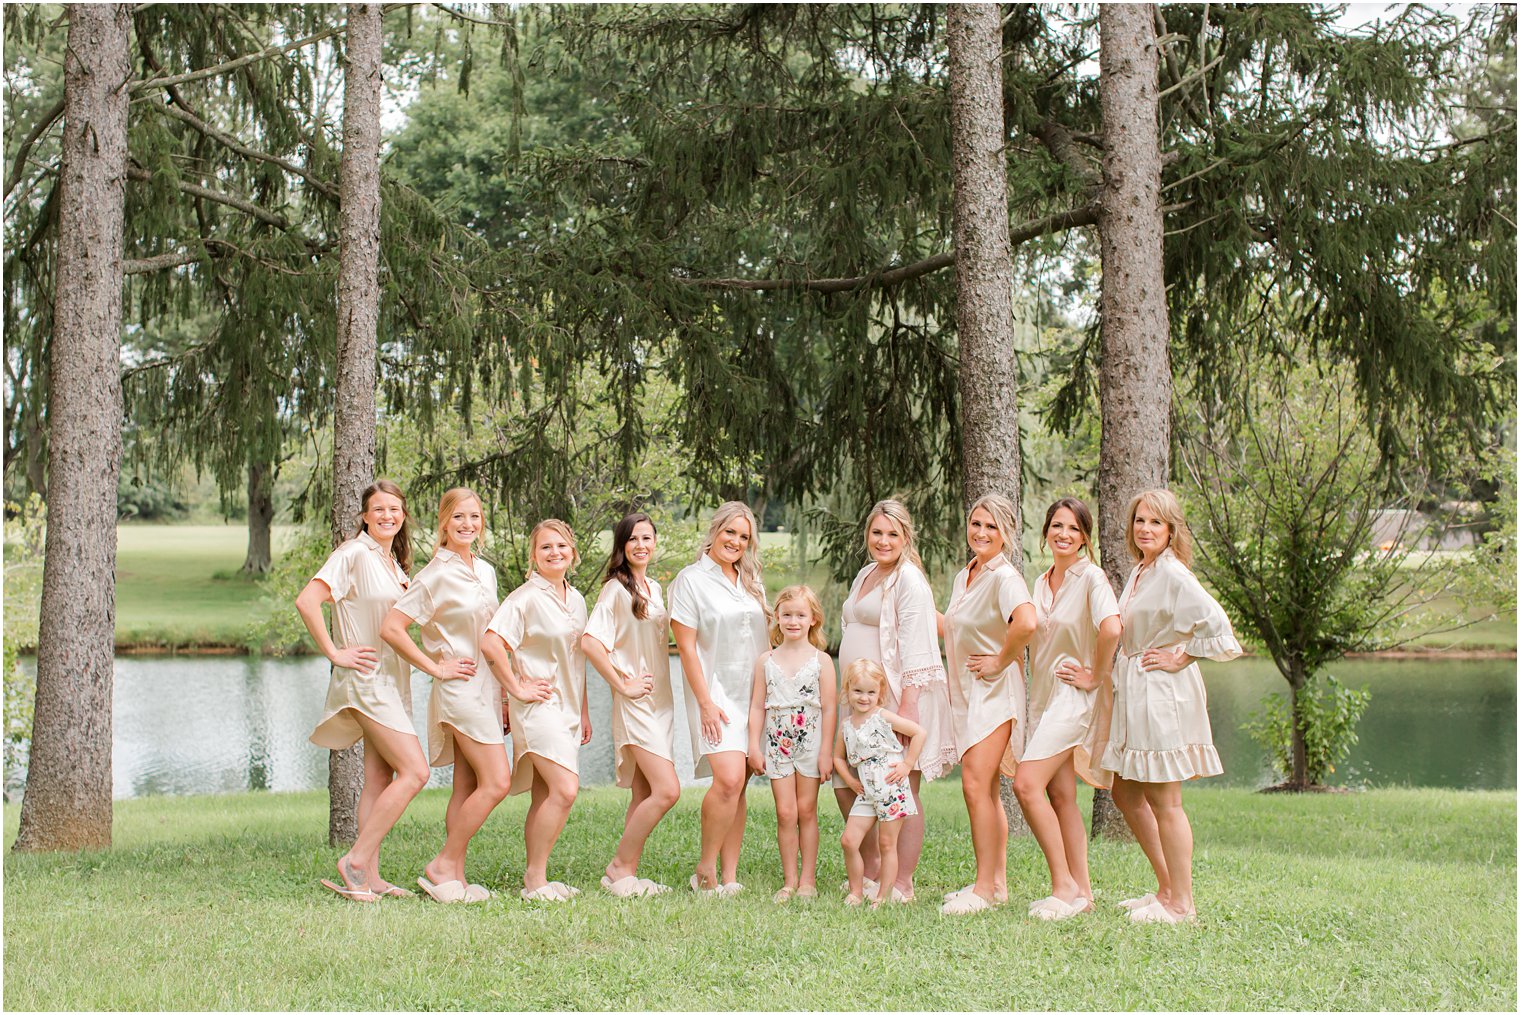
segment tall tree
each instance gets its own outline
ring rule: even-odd
[[[375,475],[375,397],[380,299],[379,272],[380,224],[380,110],[382,39],[380,4],[348,4],[344,74],[343,146],[340,167],[340,258],[337,297],[337,353],[332,514],[333,546],[347,538],[361,507],[360,496]],[[350,845],[357,836],[357,802],[363,787],[362,745],[331,753],[329,761],[329,840],[334,845]]]
[[[998,4],[950,4],[946,10],[953,216],[952,233],[956,258],[955,314],[959,352],[960,428],[964,504],[968,507],[980,496],[994,492],[1008,497],[1015,506],[1014,519],[1020,518],[1021,488],[1017,365],[1014,347],[1012,298],[1014,281],[1010,241],[1003,105],[1002,34]],[[1022,555],[1018,533],[1006,534],[1022,571]]]
[[[1158,64],[1153,4],[1107,4],[1100,8],[1100,95],[1103,156],[1098,211],[1102,272],[1100,307],[1102,353],[1098,378],[1102,420],[1098,479],[1099,534],[1104,569],[1116,592],[1121,591],[1131,563],[1125,548],[1125,517],[1128,500],[1143,489],[1167,486],[1170,462],[1172,379],[1169,357],[1170,337],[1162,256],[1161,159],[1158,120]],[[1098,790],[1094,797],[1093,828],[1098,833],[1120,837],[1128,834],[1106,790]]]
[[[111,758],[116,494],[121,458],[121,394],[118,373],[121,327],[131,5],[69,4],[55,297],[50,365],[48,472],[50,517],[46,538],[32,748],[16,848],[24,850],[75,849],[109,846],[111,840],[112,798]]]
[[[966,508],[987,493],[1003,494],[1013,503],[1015,524],[1021,517],[1021,495],[1018,376],[1013,329],[1013,268],[1010,240],[1003,108],[1002,33],[1000,7],[994,3],[950,4],[946,10],[950,136],[954,208],[952,230],[956,260],[955,312],[959,353],[960,423],[963,501]],[[1000,778],[1000,794],[1012,835],[1029,831],[1007,777]],[[1019,532],[1003,534],[1022,573],[1024,563]]]

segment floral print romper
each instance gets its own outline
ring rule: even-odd
[[[903,758],[903,748],[894,731],[878,709],[857,727],[849,717],[842,724],[847,759],[855,768],[865,793],[856,798],[848,817],[874,817],[881,821],[897,820],[918,814],[907,779],[897,783],[887,782],[887,776],[892,765]]]
[[[815,779],[819,778],[818,761],[821,744],[821,702],[819,685],[821,670],[819,655],[816,651],[812,659],[789,678],[769,654],[765,659],[764,668],[766,683],[765,706],[766,776],[774,781],[796,774]]]

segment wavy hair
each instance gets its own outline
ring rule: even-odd
[[[646,619],[648,614],[648,598],[635,580],[626,556],[626,544],[630,540],[637,525],[641,523],[648,524],[657,535],[657,529],[652,519],[644,512],[631,512],[619,520],[613,528],[611,553],[604,572],[602,584],[616,579],[629,593],[632,598],[632,613],[635,618],[641,620]]]
[[[968,524],[970,516],[980,508],[991,514],[994,522],[1003,540],[1003,546],[1000,552],[1011,564],[1014,560],[1014,547],[1018,538],[1013,505],[1007,497],[996,493],[990,493],[982,496],[973,503],[967,514]]]
[[[398,485],[387,479],[378,479],[364,489],[361,495],[361,506],[357,520],[357,527],[352,538],[368,531],[364,517],[371,499],[376,493],[384,493],[395,497],[401,501],[404,514],[402,523],[392,540],[391,551],[394,558],[404,573],[410,573],[412,561],[412,545],[411,518],[406,497]]]
[[[1126,514],[1125,533],[1126,545],[1132,557],[1137,561],[1143,559],[1143,555],[1134,540],[1133,527],[1137,512],[1142,505],[1154,512],[1167,524],[1169,531],[1169,547],[1177,558],[1190,569],[1193,562],[1193,539],[1176,496],[1169,490],[1157,488],[1141,492],[1131,500]]]
[[[872,559],[870,547],[870,534],[871,522],[878,517],[883,517],[898,527],[903,536],[902,556],[916,566],[921,571],[925,570],[916,544],[915,531],[911,516],[906,506],[896,499],[884,499],[875,504],[867,516],[863,537],[868,561]]]
[[[703,556],[708,554],[722,529],[736,518],[742,517],[749,523],[751,535],[747,546],[736,566],[741,587],[757,600],[769,619],[770,611],[764,588],[758,549],[759,541],[759,531],[756,517],[747,504],[739,501],[728,501],[719,506],[700,545],[696,560],[700,561]]]

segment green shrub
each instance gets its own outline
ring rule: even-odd
[[[1331,675],[1313,681],[1300,692],[1300,709],[1307,765],[1307,780],[1311,785],[1324,783],[1337,765],[1343,763],[1358,740],[1356,725],[1370,701],[1370,690],[1345,687]],[[1282,694],[1273,692],[1267,696],[1260,711],[1253,711],[1240,728],[1269,754],[1275,772],[1282,779],[1292,778],[1291,714],[1288,701]]]

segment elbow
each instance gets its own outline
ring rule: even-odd
[[[1122,624],[1117,616],[1110,616],[1101,623],[1099,629],[1099,633],[1100,637],[1117,641],[1122,633]]]

